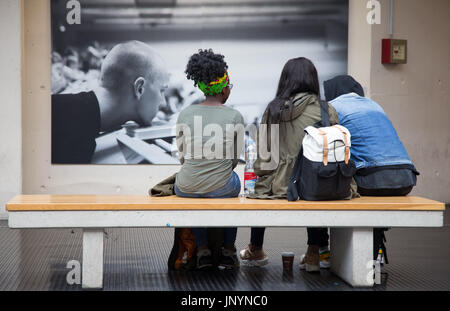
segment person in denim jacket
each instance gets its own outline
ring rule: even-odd
[[[358,186],[358,194],[371,196],[390,196],[407,195],[416,184],[417,171],[391,122],[380,105],[368,98],[364,97],[364,92],[360,84],[350,76],[343,75],[324,82],[325,98],[338,112],[339,123],[348,129],[351,134],[351,157],[357,167],[357,172],[354,178]]]
[[[336,109],[340,124],[346,127],[351,132],[351,158],[355,163],[357,170],[354,178],[358,186],[358,193],[364,196],[403,196],[409,194],[416,183],[416,178],[419,174],[411,160],[404,146],[400,140],[393,125],[380,105],[368,98],[364,97],[364,92],[360,84],[349,75],[343,75],[324,82],[325,99]],[[383,263],[388,263],[386,249],[384,244],[385,238],[384,233],[388,228],[374,228],[374,242],[373,257]]]

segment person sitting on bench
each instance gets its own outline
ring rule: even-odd
[[[262,159],[259,155],[255,163],[255,173],[258,177],[255,186],[255,194],[250,195],[249,198],[272,199],[286,199],[289,178],[291,174],[304,137],[304,129],[308,126],[313,126],[321,121],[320,88],[317,71],[313,63],[308,58],[300,57],[288,61],[283,68],[278,85],[276,96],[268,105],[263,115],[261,124],[279,124],[279,159],[277,167],[273,170],[262,169],[264,162],[271,162],[272,158]],[[305,267],[308,272],[319,271],[321,246],[328,250],[328,237],[327,228],[308,228],[308,248],[306,254],[300,263],[301,267]],[[263,227],[256,227],[251,229],[250,245],[240,252],[240,257],[244,265],[255,266],[262,266],[268,264],[268,258],[262,249],[265,230]],[[334,108],[328,104],[331,125],[338,124],[338,117]],[[268,139],[272,135],[267,135]]]
[[[224,198],[237,197],[241,189],[239,177],[233,170],[237,165],[239,156],[242,151],[243,143],[244,127],[244,121],[242,115],[236,110],[224,105],[228,98],[232,87],[227,69],[228,67],[223,55],[217,54],[210,50],[201,50],[190,57],[186,70],[187,78],[192,80],[206,96],[205,100],[199,104],[189,106],[180,112],[177,122],[177,143],[181,165],[181,170],[177,174],[174,188],[175,194],[182,197],[199,198]],[[224,245],[219,265],[228,268],[233,268],[239,266],[239,261],[236,255],[235,242],[238,228],[224,228]],[[197,269],[212,267],[212,254],[207,245],[208,241],[207,228],[192,228],[198,249],[197,256]],[[230,127],[235,129],[241,126],[241,131],[228,133]]]
[[[355,162],[357,170],[354,178],[358,186],[358,193],[364,196],[403,196],[409,194],[416,183],[416,178],[419,174],[409,157],[392,124],[381,107],[375,102],[368,98],[364,97],[363,87],[352,77],[348,75],[340,75],[324,82],[325,99],[336,109],[341,125],[345,126],[351,133],[351,158]],[[382,253],[387,259],[384,244],[384,228],[374,228],[374,260],[381,246]]]
[[[324,82],[325,99],[337,110],[340,124],[348,128],[351,134],[351,158],[355,161],[357,172],[354,178],[358,186],[358,193],[367,196],[399,196],[407,195],[416,184],[417,171],[410,159],[392,124],[381,107],[375,102],[368,98],[364,97],[364,92],[360,84],[349,75],[341,75]]]

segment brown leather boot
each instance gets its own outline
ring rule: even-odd
[[[306,254],[302,256],[300,263],[300,269],[304,269],[308,272],[316,272],[320,271],[320,263],[319,246],[313,245],[309,245],[307,249],[307,250]]]

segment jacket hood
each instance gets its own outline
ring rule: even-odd
[[[283,110],[281,113],[280,120],[286,122],[293,120],[299,117],[305,110],[308,105],[314,103],[318,101],[317,95],[309,93],[299,93],[291,100],[286,102]],[[289,105],[291,101],[293,106],[291,112]]]
[[[341,75],[333,78],[324,82],[324,87],[325,97],[328,102],[342,95],[354,92],[360,96],[364,97],[364,92],[362,86],[354,78],[349,75]]]

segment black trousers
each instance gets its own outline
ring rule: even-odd
[[[410,193],[413,187],[411,186],[407,187],[395,189],[366,189],[358,187],[358,193],[364,196],[404,196]],[[328,228],[307,228],[308,240],[307,245],[316,245],[320,247],[324,247],[328,246],[329,242]],[[263,227],[256,227],[251,229],[251,236],[250,240],[251,244],[257,247],[263,247],[265,228]],[[375,233],[379,230],[387,230],[384,228],[374,228]]]
[[[327,247],[329,243],[329,241],[328,228],[307,228],[308,239],[307,244],[310,245],[315,245],[321,247]]]
[[[395,189],[366,189],[358,187],[358,193],[364,196],[405,196],[411,192],[413,186],[408,186],[410,187],[406,187]],[[383,249],[384,256],[385,258],[385,262],[388,263],[387,253],[386,249],[384,245],[385,236],[384,232],[388,230],[388,228],[373,228],[373,243],[374,247],[373,252],[373,258],[375,261],[378,255],[378,251],[380,247]]]
[[[328,246],[329,237],[327,228],[307,228],[308,236],[308,245],[317,245],[320,247]],[[257,247],[263,247],[265,228],[263,227],[256,227],[251,229],[251,236],[250,240],[251,244]]]
[[[370,189],[358,188],[358,192],[363,196],[405,196],[411,192],[413,185],[408,187],[401,188],[395,189]],[[329,237],[327,228],[307,228],[308,236],[308,245],[316,245],[320,247],[324,247],[328,246]],[[387,228],[374,228],[374,233],[375,235],[387,230]]]
[[[257,247],[262,247],[263,245],[264,239],[265,227],[254,227],[256,228],[251,228],[251,235],[250,240],[251,244]]]
[[[357,192],[363,196],[405,196],[410,193],[413,187],[414,186],[408,186],[410,187],[406,187],[395,189],[367,189],[359,187],[358,188]]]

